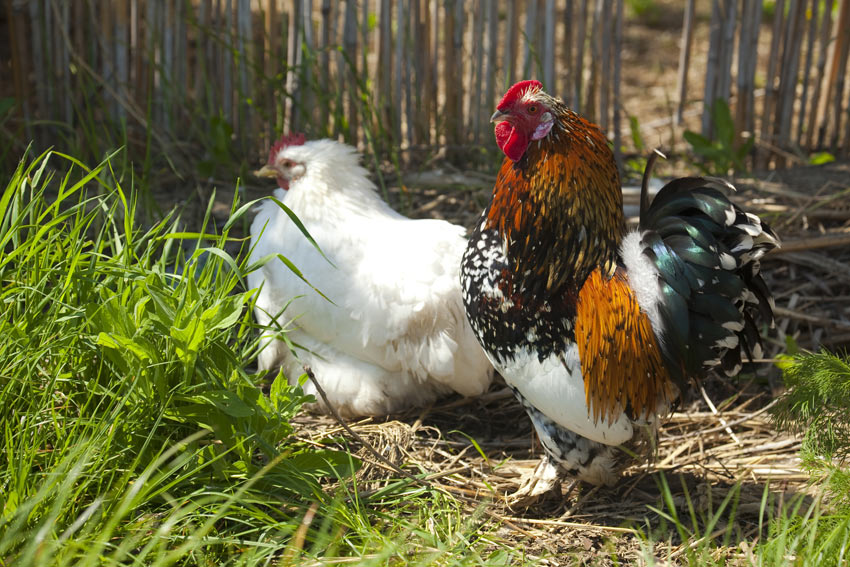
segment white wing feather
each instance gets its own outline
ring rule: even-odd
[[[515,356],[503,365],[496,366],[509,384],[518,389],[527,402],[557,424],[594,441],[608,445],[620,445],[632,438],[634,432],[632,424],[625,414],[612,422],[605,420],[594,421],[586,403],[577,345],[571,344],[562,357],[554,353],[540,362],[537,352],[519,350]]]

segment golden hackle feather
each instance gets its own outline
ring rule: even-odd
[[[614,270],[617,250],[625,229],[618,172],[605,136],[597,127],[566,108],[556,99],[551,99],[547,105],[558,109],[556,125],[545,139],[532,142],[524,158],[516,163],[506,158],[500,170],[488,215],[487,228],[497,228],[508,244],[509,254],[515,261],[515,280],[520,283],[529,277],[542,279],[548,294],[560,293],[568,283],[581,282],[594,269],[602,264],[609,274]]]
[[[641,311],[624,271],[619,269],[608,279],[599,270],[593,271],[579,292],[575,330],[585,388],[586,400],[595,420],[616,418],[627,409],[633,418],[648,417],[656,411],[660,402],[670,402],[675,395],[648,317]]]

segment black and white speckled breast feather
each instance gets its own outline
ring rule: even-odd
[[[496,229],[485,229],[487,210],[473,232],[462,259],[461,280],[463,301],[470,323],[480,342],[490,357],[501,362],[512,359],[518,350],[530,350],[536,352],[541,360],[553,353],[562,351],[574,338],[575,298],[570,298],[567,294],[553,298],[547,297],[543,289],[529,289],[524,285],[516,290],[513,282],[514,267],[507,256],[505,242]]]

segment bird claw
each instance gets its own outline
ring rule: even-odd
[[[519,509],[531,507],[556,492],[560,494],[560,476],[558,468],[549,458],[544,456],[534,469],[522,477],[521,486],[516,492],[506,497],[506,503],[510,509]]]

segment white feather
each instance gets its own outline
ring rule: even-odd
[[[594,441],[608,445],[619,445],[631,439],[633,432],[633,426],[624,412],[613,422],[605,420],[594,421],[585,400],[584,382],[582,377],[577,345],[571,344],[562,358],[555,354],[550,355],[541,362],[536,352],[521,350],[515,353],[515,357],[502,364],[495,360],[494,364],[503,376],[506,382],[519,390],[525,400],[547,417],[561,426]]]
[[[638,304],[649,318],[652,328],[659,340],[663,335],[663,324],[659,308],[659,304],[662,298],[659,285],[659,274],[657,268],[643,252],[644,246],[641,241],[641,235],[636,231],[632,231],[625,236],[621,244],[621,253],[629,279],[629,284],[635,294]]]
[[[432,400],[436,394],[452,390],[467,396],[481,394],[491,382],[492,370],[464,316],[459,281],[460,260],[466,245],[463,228],[441,220],[410,220],[392,210],[378,195],[352,147],[330,140],[320,140],[282,149],[282,156],[306,165],[306,174],[292,181],[289,191],[277,190],[274,195],[296,214],[331,262],[325,260],[274,201],[262,202],[252,226],[252,262],[270,254],[282,254],[296,265],[306,279],[334,302],[325,300],[276,259],[248,276],[250,287],[263,286],[257,301],[257,318],[261,324],[268,324],[272,315],[283,312],[280,323],[291,323],[299,330],[289,338],[299,337],[306,347],[324,356],[323,361],[302,351],[297,353],[299,361],[314,364],[314,372],[333,402],[350,415],[385,413]],[[273,341],[259,357],[262,370],[283,362],[291,383],[302,373],[283,342]]]

